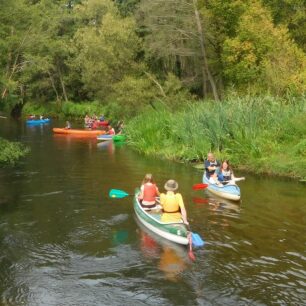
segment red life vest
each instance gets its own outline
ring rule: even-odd
[[[157,195],[157,189],[155,184],[144,184],[143,199],[143,201],[152,202],[154,202]]]

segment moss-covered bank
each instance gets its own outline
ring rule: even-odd
[[[232,98],[219,103],[213,102],[203,102],[187,104],[183,111],[174,113],[164,108],[143,114],[135,118],[128,123],[126,129],[130,144],[137,150],[143,153],[157,156],[168,159],[190,161],[200,161],[204,159],[208,151],[213,151],[219,159],[228,158],[234,167],[238,167],[256,173],[265,173],[300,178],[306,178],[306,104],[304,99],[282,100],[267,96],[269,97],[256,97]]]

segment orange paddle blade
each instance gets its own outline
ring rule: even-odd
[[[198,184],[196,184],[192,186],[192,189],[195,190],[200,190],[204,189],[208,187],[208,184],[200,183]]]

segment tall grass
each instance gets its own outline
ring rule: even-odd
[[[264,173],[306,177],[306,114],[305,103],[302,99],[298,101],[282,100],[267,96],[268,97],[256,97],[234,98],[218,103],[212,101],[187,104],[184,110],[176,113],[171,113],[164,109],[143,114],[133,119],[126,128],[131,144],[138,150],[146,154],[150,154],[171,159],[178,159],[190,161],[203,160],[208,151],[213,151],[221,159],[225,158],[230,159],[235,166],[259,173]]]

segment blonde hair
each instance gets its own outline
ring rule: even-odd
[[[151,173],[147,173],[144,178],[142,184],[149,183],[147,182],[154,183],[153,175]]]

